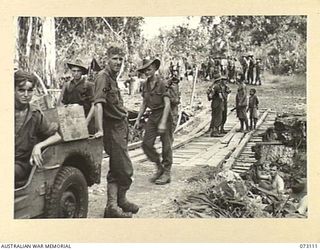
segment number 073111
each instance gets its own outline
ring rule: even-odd
[[[314,243],[301,243],[303,244],[299,244],[300,249],[316,249],[318,248],[318,244]]]

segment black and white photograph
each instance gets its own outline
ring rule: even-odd
[[[304,15],[237,15],[185,16],[84,16],[80,17],[24,16],[14,16],[14,72],[14,202],[12,214],[14,219],[49,218],[83,218],[106,219],[112,218],[201,219],[252,219],[269,218],[306,220],[308,216],[307,123],[307,35],[308,17]]]

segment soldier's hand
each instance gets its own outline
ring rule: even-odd
[[[38,144],[36,145],[35,145],[32,151],[31,157],[30,160],[30,164],[32,165],[36,165],[37,167],[41,167],[42,165],[43,159],[41,153],[41,148]]]
[[[137,119],[135,123],[133,128],[137,130],[138,128],[139,130],[140,125],[140,121]]]
[[[99,131],[95,133],[94,136],[96,138],[98,138],[103,137],[104,133],[103,135],[103,131]]]
[[[164,124],[160,123],[158,127],[158,133],[162,134],[165,133],[166,129],[166,124]]]

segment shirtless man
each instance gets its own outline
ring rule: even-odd
[[[269,165],[271,166],[266,168],[267,174],[266,176],[268,180],[262,180],[259,182],[259,186],[269,191],[273,192],[277,194],[282,194],[284,191],[284,182],[282,178],[279,174],[278,172],[278,168],[276,164],[273,163]],[[261,175],[258,177],[262,177]]]

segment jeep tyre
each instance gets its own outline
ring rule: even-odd
[[[49,198],[47,201],[46,210],[46,214],[48,218],[86,218],[88,210],[88,189],[86,180],[84,176],[80,170],[74,167],[64,166],[58,173],[53,184]]]

